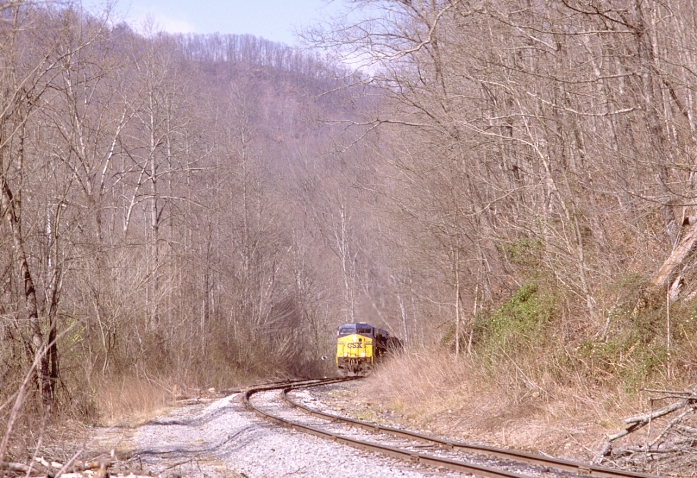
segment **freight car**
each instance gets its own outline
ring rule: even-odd
[[[397,338],[390,336],[388,332],[374,327],[364,322],[344,324],[339,327],[337,333],[336,365],[340,373],[344,375],[364,375],[370,372],[377,363],[390,351],[401,347],[401,343]]]

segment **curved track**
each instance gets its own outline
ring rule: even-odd
[[[317,411],[302,405],[289,398],[289,393],[293,390],[349,381],[355,377],[311,380],[271,384],[251,389],[243,393],[243,401],[246,407],[264,418],[282,426],[291,428],[354,447],[440,468],[471,474],[480,477],[508,478],[533,476],[538,477],[557,477],[564,476],[620,478],[657,478],[650,475],[589,465],[560,459],[492,447],[474,445],[444,440],[434,437]],[[259,404],[252,403],[251,397],[256,394],[262,397]],[[278,389],[283,402],[279,401]],[[426,448],[432,453],[423,453]]]

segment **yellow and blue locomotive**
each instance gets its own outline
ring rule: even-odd
[[[385,330],[376,328],[364,322],[344,324],[339,327],[337,333],[337,341],[336,364],[340,373],[347,375],[364,375],[371,371],[376,363],[386,354],[388,347],[394,341]]]

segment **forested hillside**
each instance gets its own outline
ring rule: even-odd
[[[347,3],[355,12],[304,34],[319,54],[301,51],[247,35],[171,35],[112,23],[107,12],[88,13],[75,6],[0,1],[0,187],[2,191],[0,250],[0,407],[3,426],[2,461],[20,408],[96,421],[108,386],[129,379],[188,387],[224,386],[237,380],[330,372],[319,357],[333,354],[334,327],[344,322],[365,321],[388,329],[414,350],[423,346],[469,357],[496,373],[516,369],[528,380],[618,385],[633,392],[648,384],[687,383],[694,378],[697,287],[693,250],[697,237],[696,22],[690,2],[576,1],[357,0]]]
[[[308,33],[308,40],[370,72],[370,83],[384,94],[379,110],[364,119],[380,133],[375,190],[384,191],[390,227],[395,261],[391,263],[396,297],[407,297],[407,318],[437,327],[454,352],[483,353],[488,359],[514,356],[522,351],[563,375],[570,370],[600,380],[622,377],[631,389],[650,379],[692,376],[695,361],[693,312],[697,293],[693,253],[697,232],[695,204],[695,21],[692,3],[612,1],[595,2],[439,1],[356,1],[357,22],[324,25]]]
[[[76,7],[42,6],[15,2],[2,4],[2,113],[0,124],[2,211],[0,269],[2,273],[0,391],[6,412],[13,401],[60,414],[63,410],[91,421],[99,416],[100,386],[127,377],[149,380],[174,379],[182,386],[230,385],[234,378],[316,373],[333,335],[335,323],[344,319],[344,283],[341,270],[344,250],[331,247],[346,238],[340,230],[341,212],[329,203],[340,188],[340,163],[359,153],[344,150],[356,139],[328,121],[351,116],[356,106],[344,91],[348,80],[337,80],[343,73],[310,54],[250,36],[224,35],[194,36],[169,35],[146,30],[143,34]]]

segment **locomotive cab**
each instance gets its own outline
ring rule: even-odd
[[[352,374],[357,375],[366,373],[372,369],[374,362],[375,328],[368,324],[364,323],[355,323],[351,324],[344,324],[339,327],[337,333],[337,345],[336,364],[340,372],[346,375]]]

